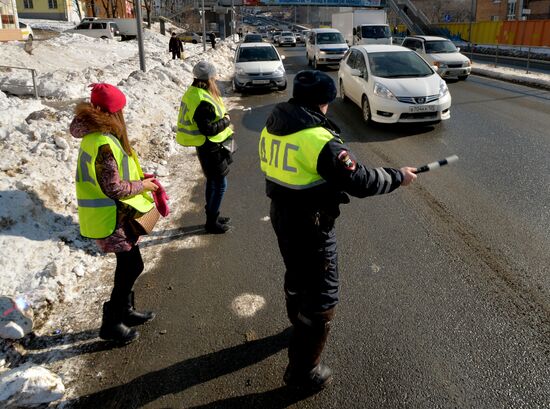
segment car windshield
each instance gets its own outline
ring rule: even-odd
[[[458,51],[454,44],[450,41],[446,40],[442,40],[440,41],[426,41],[425,44],[426,53],[454,53]]]
[[[392,37],[388,26],[362,26],[361,32],[362,38],[370,38],[375,39],[388,38]]]
[[[332,32],[330,33],[318,33],[317,36],[317,43],[320,44],[340,44],[345,43],[345,41],[343,37],[340,33],[336,33]]]
[[[272,46],[268,47],[241,47],[238,54],[237,62],[263,61],[275,61],[279,60],[276,50]]]
[[[281,36],[293,36],[293,33],[291,32],[283,32],[282,31]]]
[[[397,52],[383,52],[369,53],[368,57],[371,74],[378,77],[391,78],[425,77],[435,74],[430,67],[423,59],[414,52],[410,51],[399,51]]]

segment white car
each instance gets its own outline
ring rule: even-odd
[[[293,47],[296,47],[296,38],[292,32],[288,31],[284,31],[278,36],[277,40],[277,44],[280,46],[289,45]]]
[[[404,39],[401,45],[415,51],[431,64],[437,67],[438,73],[443,77],[458,77],[459,80],[466,80],[471,72],[471,61],[467,57],[460,53],[460,49],[455,46],[451,41],[445,38],[432,36],[411,36]]]
[[[368,122],[373,121],[383,123],[410,123],[421,122],[436,123],[450,118],[451,96],[445,81],[437,74],[436,70],[415,52],[405,47],[392,45],[358,45],[350,48],[341,63],[338,73],[338,81],[340,97],[344,100],[350,99],[361,108],[364,121]]]
[[[24,23],[20,21],[19,22],[19,26],[22,36],[22,41],[26,41],[30,39],[32,41],[34,37],[34,34],[30,25]]]
[[[343,36],[338,30],[330,28],[316,28],[308,31],[306,42],[306,57],[308,61],[308,65],[312,65],[316,70],[322,65],[337,65],[342,59],[344,55],[349,48]]]
[[[110,39],[120,41],[121,39],[121,34],[119,29],[116,23],[112,21],[106,20],[91,20],[87,19],[82,21],[79,25],[72,29],[65,30],[66,33],[76,33],[95,38]]]
[[[287,86],[286,72],[282,61],[285,56],[281,57],[274,46],[269,43],[241,43],[236,50],[235,60],[233,86],[233,90],[237,92],[242,92],[247,89],[262,88],[275,88],[279,90],[284,90]]]

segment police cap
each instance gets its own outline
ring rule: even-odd
[[[306,105],[314,106],[326,104],[331,102],[336,98],[337,92],[334,82],[330,76],[323,72],[316,70],[304,70],[297,73],[294,79],[293,88],[293,96],[297,101]]]

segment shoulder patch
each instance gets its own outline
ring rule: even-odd
[[[347,150],[342,150],[338,155],[338,160],[344,165],[345,169],[352,171],[354,171],[356,167],[356,162],[351,158]]]

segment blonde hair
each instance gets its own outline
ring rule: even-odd
[[[216,100],[221,101],[221,94],[218,87],[216,83],[215,77],[212,77],[208,79],[207,84],[207,89],[208,91]]]

